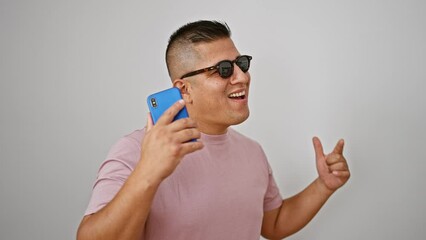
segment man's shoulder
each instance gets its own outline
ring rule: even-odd
[[[113,156],[117,154],[121,154],[125,152],[139,152],[140,150],[141,143],[145,134],[145,129],[137,129],[130,133],[119,138],[111,148],[109,152],[108,156]]]
[[[124,136],[123,138],[131,141],[141,142],[143,138],[145,135],[145,128],[141,129],[137,129],[130,133]]]
[[[141,143],[143,138],[145,134],[145,129],[138,129],[128,134],[123,136],[115,142],[109,151],[103,165],[106,163],[111,162],[119,163],[120,167],[123,165],[127,167],[132,170],[139,160],[141,148]]]

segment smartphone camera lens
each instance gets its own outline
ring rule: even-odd
[[[157,106],[157,103],[155,98],[151,98],[150,101],[151,99],[151,103],[154,108],[158,107]]]

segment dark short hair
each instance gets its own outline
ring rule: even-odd
[[[188,23],[184,25],[177,30],[170,36],[166,51],[166,62],[168,70],[170,76],[170,69],[169,54],[172,49],[177,48],[181,45],[198,43],[205,42],[211,42],[223,38],[231,38],[231,31],[227,24],[224,22],[205,20],[199,20],[199,21]]]

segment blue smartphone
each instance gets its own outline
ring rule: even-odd
[[[182,98],[179,88],[173,87],[168,89],[152,94],[147,97],[147,102],[154,124],[158,121],[162,114],[176,102]],[[185,107],[179,111],[177,115],[174,117],[173,121],[183,118],[187,118],[189,116],[187,111]]]

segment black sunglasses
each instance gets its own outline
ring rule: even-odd
[[[233,74],[234,70],[234,62],[244,73],[249,70],[250,64],[252,57],[247,55],[243,55],[238,57],[233,61],[229,60],[224,60],[219,62],[214,66],[209,67],[201,69],[185,74],[181,77],[181,79],[192,76],[209,71],[217,69],[217,70],[219,74],[222,78],[227,78],[231,76]]]

